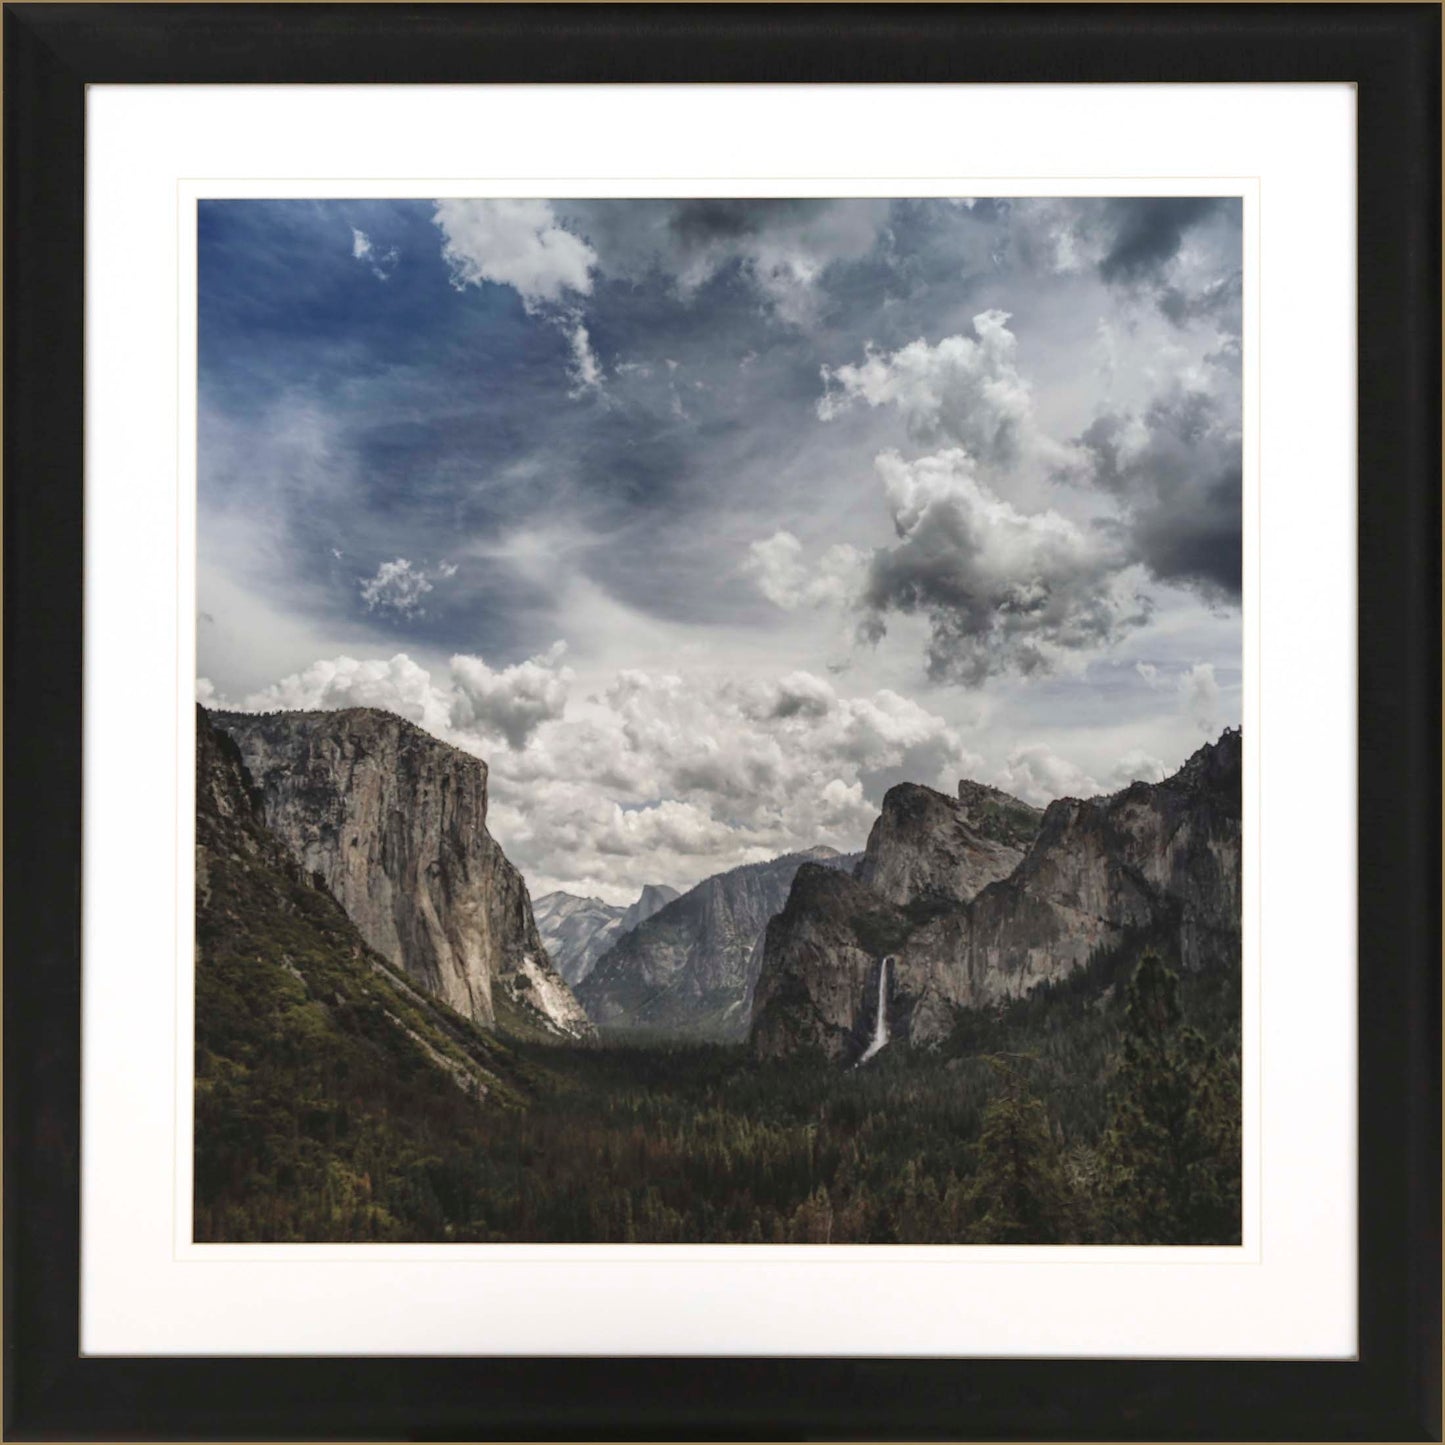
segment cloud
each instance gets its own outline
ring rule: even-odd
[[[450,726],[457,732],[484,738],[503,738],[514,751],[524,750],[531,735],[543,722],[563,717],[572,673],[560,663],[567,649],[560,641],[547,652],[510,667],[495,671],[478,657],[458,655],[451,659],[452,693],[449,712]]]
[[[868,348],[863,363],[823,369],[824,394],[817,404],[819,418],[830,421],[858,400],[872,407],[891,405],[901,411],[911,436],[923,443],[955,442],[987,465],[1010,464],[1018,455],[1022,431],[1029,425],[1032,410],[1028,387],[1015,368],[1016,339],[1008,328],[1009,314],[991,309],[972,318],[976,339],[961,335],[948,336],[932,347],[920,338],[890,355]]]
[[[1064,276],[1094,273],[1122,297],[1152,305],[1178,327],[1202,320],[1214,322],[1225,334],[1237,337],[1241,327],[1242,274],[1238,259],[1242,206],[1237,197],[1113,197],[1095,200],[1021,199],[1008,203],[1009,239],[1023,264]]]
[[[995,775],[998,786],[1024,800],[1042,806],[1059,797],[1087,798],[1099,795],[1105,790],[1091,777],[1070,761],[1060,756],[1045,744],[1034,744],[1014,750],[1003,768]]]
[[[610,275],[637,281],[656,271],[669,278],[678,296],[689,301],[709,282],[732,266],[758,291],[773,317],[800,328],[817,322],[824,299],[823,284],[830,267],[868,256],[886,227],[889,202],[872,200],[694,198],[620,206],[605,202],[561,203],[597,248],[600,267]]]
[[[1031,388],[1017,368],[1017,342],[1006,311],[991,308],[972,317],[974,336],[949,335],[933,346],[920,338],[890,354],[867,347],[862,363],[821,368],[824,391],[815,408],[820,419],[830,422],[858,402],[871,408],[892,407],[902,416],[911,439],[925,446],[962,446],[997,489],[1020,496],[1040,485],[1073,477],[1083,463],[1077,449],[1048,437],[1037,423]]]
[[[1140,749],[1132,749],[1123,756],[1111,771],[1108,780],[1111,787],[1117,789],[1125,787],[1135,781],[1158,782],[1168,775],[1169,769],[1162,760]]]
[[[515,288],[528,312],[561,300],[566,292],[586,296],[592,291],[592,272],[598,257],[589,245],[558,222],[551,203],[545,200],[437,200],[433,220],[444,236],[442,255],[450,270],[452,284],[458,291],[487,281]]]
[[[843,698],[827,680],[798,671],[770,681],[736,676],[695,677],[631,670],[622,672],[575,717],[545,725],[525,755],[500,759],[493,767],[516,806],[517,847],[548,878],[578,873],[617,887],[645,882],[651,869],[674,867],[677,884],[693,882],[702,873],[823,843],[842,849],[856,849],[867,835],[885,787],[903,775],[948,787],[979,762],[944,720],[893,692]],[[673,852],[711,860],[705,868],[667,857]]]
[[[389,611],[398,617],[409,618],[424,615],[423,597],[435,589],[426,570],[414,566],[405,557],[381,564],[373,577],[360,579],[360,594],[369,611]]]
[[[1122,231],[1102,200],[1060,202],[1032,265],[1022,262],[1023,204],[980,198],[972,209],[935,202],[538,201],[519,227],[462,204],[444,223],[433,203],[216,203],[203,228],[202,590],[199,671],[237,699],[288,677],[297,697],[394,699],[494,766],[498,833],[535,875],[630,888],[659,856],[598,852],[593,837],[641,848],[646,830],[682,829],[681,805],[720,865],[817,841],[854,846],[890,774],[948,786],[974,751],[995,767],[1014,749],[1043,741],[1105,787],[1135,753],[1176,762],[1196,736],[1174,688],[1184,669],[1214,663],[1223,722],[1237,709],[1237,627],[1218,556],[1238,544],[1239,520],[1206,486],[1238,425],[1238,379],[1221,360],[1240,258],[1236,223],[1220,212],[1183,226],[1176,252],[1150,269],[1142,231],[1111,282],[1099,273]],[[338,280],[366,290],[366,260],[344,269],[354,220],[372,248],[400,247],[408,305],[315,311],[315,295]],[[560,636],[574,677],[557,716],[554,675],[519,697],[497,681]],[[469,733],[451,722],[458,687],[446,660],[475,653],[484,669]],[[922,488],[907,498],[870,467],[884,448]],[[392,654],[408,654],[431,673],[421,694],[387,671]],[[1112,329],[1113,371],[1103,378],[1093,345],[1102,317]],[[649,678],[638,698],[608,695],[626,666]],[[1164,687],[1152,693],[1132,669],[1137,657],[1158,666]],[[1221,529],[1217,549],[1190,538],[1194,515]],[[821,363],[830,364],[826,424],[816,418]],[[1210,413],[1190,420],[1182,396],[1202,391]],[[1153,619],[1134,634],[1145,586],[1154,596]],[[338,665],[324,680],[305,677],[317,657]],[[1176,485],[1165,462],[1196,466]],[[408,570],[388,585],[379,563]]]
[[[1099,273],[1107,282],[1131,282],[1157,281],[1180,252],[1186,233],[1228,203],[1212,197],[1134,197],[1110,199],[1104,203],[1105,224],[1109,232],[1108,245],[1098,262]]]
[[[797,537],[785,530],[779,530],[770,537],[752,542],[742,566],[743,573],[754,581],[763,596],[780,608],[791,611],[802,607],[845,606],[851,599],[861,578],[865,556],[859,550],[847,544],[835,544],[824,552],[815,567],[810,569],[802,563],[803,546]]]
[[[1121,502],[1128,548],[1159,580],[1190,586],[1217,600],[1237,601],[1242,584],[1242,433],[1237,414],[1236,378],[1226,377],[1231,394],[1224,399],[1205,389],[1202,375],[1196,384],[1177,383],[1140,413],[1104,412],[1083,432],[1079,442],[1091,461],[1093,481]]]
[[[601,365],[592,347],[588,329],[581,320],[576,320],[567,332],[568,339],[573,355],[573,363],[569,373],[574,386],[570,394],[575,399],[589,390],[600,390],[603,382],[603,373]]]
[[[908,463],[892,452],[876,458],[899,543],[874,552],[861,600],[865,615],[859,628],[862,639],[876,643],[885,633],[889,613],[920,614],[929,622],[928,672],[933,679],[976,685],[997,673],[1046,674],[1063,665],[1070,655],[1107,647],[1147,620],[1150,608],[1139,589],[1142,578],[1100,530],[1082,528],[1054,511],[1023,513],[980,483],[968,453],[955,448]]]
[[[400,251],[394,247],[383,250],[377,248],[365,232],[352,227],[352,255],[354,259],[368,266],[378,281],[387,281],[394,271],[399,260]]]
[[[1209,663],[1198,663],[1180,676],[1177,684],[1181,709],[1194,728],[1211,738],[1218,730],[1220,691],[1213,665]]]
[[[493,668],[477,657],[456,656],[440,680],[402,653],[387,660],[325,659],[244,699],[249,710],[382,707],[410,718],[442,739],[486,759],[490,767],[493,830],[535,890],[566,885],[625,899],[649,880],[688,886],[709,873],[822,843],[849,851],[862,845],[886,787],[906,777],[950,790],[961,775],[978,775],[982,764],[954,728],[922,706],[887,689],[848,698],[824,679],[800,670],[769,679],[725,673],[709,677],[622,670],[590,698],[574,698],[561,644],[514,667]]]
[[[318,660],[306,668],[246,697],[241,707],[250,711],[295,710],[332,710],[356,707],[375,707],[391,711],[434,732],[447,726],[446,699],[433,688],[429,672],[402,652],[387,660],[360,660],[347,656]]]

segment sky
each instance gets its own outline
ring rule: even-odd
[[[717,871],[815,845],[860,849],[888,787],[907,779],[951,792],[968,776],[1039,804],[1163,777],[1241,715],[1241,208],[1237,199],[201,201],[199,218],[198,697],[210,705],[252,709],[384,706],[489,763],[491,830],[538,897],[556,888],[628,903],[647,882],[684,888]]]

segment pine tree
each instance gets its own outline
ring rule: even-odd
[[[1177,977],[1153,951],[1145,953],[1127,987],[1125,1031],[1114,1094],[1113,1117],[1103,1145],[1104,1207],[1115,1237],[1123,1242],[1156,1244],[1231,1243],[1239,1240],[1239,1094],[1236,1069],[1191,1028],[1182,1025]]]
[[[977,1149],[978,1163],[971,1200],[974,1217],[970,1233],[976,1243],[1054,1243],[1068,1237],[1070,1202],[1058,1150],[1043,1103],[1026,1091],[1021,1071],[1000,1057],[988,1061],[1001,1080],[1001,1088],[985,1108]]]

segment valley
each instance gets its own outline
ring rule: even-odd
[[[818,848],[717,874],[685,892],[649,885],[630,907],[557,892],[535,900],[487,828],[487,765],[376,709],[260,714],[210,713],[198,710],[196,1235],[197,1239],[618,1243],[1232,1243],[1239,1235],[1241,735],[1228,731],[1165,780],[1039,809],[967,779],[953,796],[906,782],[889,789],[862,855]]]

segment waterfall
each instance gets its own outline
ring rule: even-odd
[[[880,1051],[889,1041],[887,1021],[887,986],[889,966],[894,960],[894,956],[888,955],[881,960],[876,1016],[873,1037],[867,1048],[858,1061],[859,1065],[865,1063]]]

